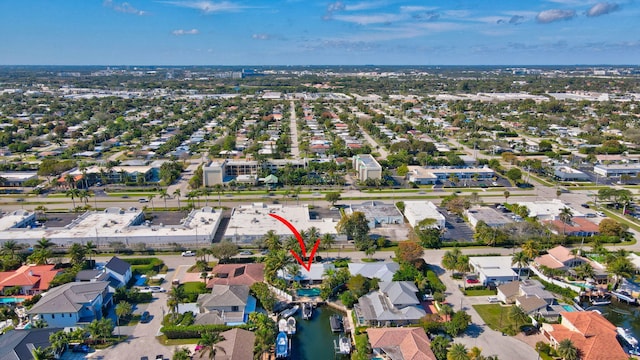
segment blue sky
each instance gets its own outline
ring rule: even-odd
[[[264,1],[144,0],[4,0],[0,5],[0,64],[25,65],[304,65],[366,64],[385,65],[441,65],[584,64],[638,64],[640,57],[640,5],[637,0],[625,0],[605,2],[585,0],[491,0],[409,1],[379,0],[349,1],[283,0]]]

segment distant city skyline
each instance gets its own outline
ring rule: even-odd
[[[516,0],[399,1],[395,0],[349,1],[279,0],[270,1],[146,0],[62,0],[0,1],[0,30],[3,34],[0,55],[0,65],[363,65],[526,65],[621,64],[638,65],[640,57],[640,5],[637,1],[545,0],[526,1]]]

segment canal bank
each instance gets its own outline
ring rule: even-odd
[[[296,312],[297,328],[296,334],[292,338],[291,360],[315,360],[348,359],[348,356],[336,354],[334,346],[334,341],[337,343],[340,334],[332,333],[330,326],[330,317],[335,314],[345,317],[346,315],[342,312],[325,305],[315,308],[311,320],[303,320],[300,312]]]

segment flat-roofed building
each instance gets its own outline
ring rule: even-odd
[[[441,229],[445,229],[446,221],[445,216],[441,214],[433,203],[429,201],[404,201],[404,216],[412,227],[416,227],[423,219],[432,219],[436,222],[430,227],[437,227]]]
[[[375,158],[369,154],[358,154],[353,157],[353,168],[357,171],[358,175],[358,179],[363,182],[369,179],[382,179],[382,169],[381,165],[377,162]]]
[[[558,166],[554,168],[554,175],[561,180],[566,181],[589,181],[589,176],[585,173],[579,170],[572,168],[568,166]]]
[[[549,201],[518,202],[517,203],[518,205],[527,207],[529,211],[529,217],[536,217],[539,221],[550,220],[557,220],[563,208],[568,207],[571,211],[573,217],[584,217],[584,215],[575,209],[569,206],[559,199],[553,199]]]
[[[145,243],[150,245],[175,243],[203,245],[211,243],[221,220],[221,213],[209,207],[194,209],[178,224],[174,225],[162,224],[153,224],[145,220],[144,212],[137,210],[125,210],[118,208],[108,208],[103,211],[89,211],[82,214],[65,227],[33,227],[32,222],[35,218],[35,214],[24,212],[11,214],[0,219],[0,243],[10,240],[33,245],[40,239],[45,238],[60,246],[68,246],[74,243],[82,243],[91,241],[98,246],[107,245],[111,242],[121,242],[128,246],[137,243]]]
[[[514,270],[511,256],[488,256],[484,257],[469,257],[469,264],[473,273],[477,275],[481,283],[486,285],[487,283],[492,282],[496,284],[500,284],[512,281],[518,279],[518,273]]]
[[[344,209],[346,215],[350,215],[356,212],[363,212],[368,222],[369,228],[373,229],[378,226],[386,224],[402,224],[404,221],[404,217],[398,208],[393,204],[386,204],[382,202],[374,201],[368,201],[361,204],[352,204],[348,207]]]
[[[594,173],[601,176],[610,177],[616,177],[624,175],[628,175],[634,177],[638,176],[640,173],[640,163],[629,163],[625,164],[609,164],[607,165],[603,164],[599,164],[594,166]]]
[[[228,159],[220,161],[213,161],[208,165],[203,167],[203,185],[206,187],[211,187],[217,184],[223,184],[233,180],[244,183],[256,183],[261,170],[265,169],[271,171],[284,168],[288,166],[292,168],[305,168],[307,165],[307,159],[276,159],[264,162],[252,160],[232,160]]]
[[[513,220],[501,212],[491,207],[481,206],[476,206],[464,211],[469,222],[474,228],[477,226],[478,222],[483,221],[487,225],[491,227],[500,227],[513,222]]]
[[[299,231],[304,230],[306,231],[313,227],[317,228],[320,234],[330,234],[339,240],[347,240],[343,235],[338,235],[336,228],[337,222],[333,219],[329,218],[319,219],[311,219],[308,205],[304,204],[300,205],[267,204],[263,203],[255,203],[248,205],[241,205],[233,209],[227,228],[224,235],[224,239],[239,244],[247,244],[263,237],[268,231],[273,230],[279,237],[284,238],[292,235],[291,231],[282,223],[268,214],[275,214],[286,219]]]
[[[38,179],[37,172],[0,172],[0,178],[4,179],[1,185],[9,187],[22,187],[26,181]]]
[[[409,166],[409,171],[407,175],[409,181],[418,184],[434,184],[445,181],[455,176],[460,180],[477,178],[478,180],[491,179],[496,175],[493,170],[487,167],[472,167],[460,168],[446,167],[430,168],[418,166]]]

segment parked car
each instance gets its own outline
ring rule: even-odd
[[[584,203],[580,205],[584,208],[589,208],[589,205],[585,203]]]
[[[141,316],[140,319],[140,323],[148,323],[151,319],[150,313],[148,311],[144,311]]]
[[[466,281],[467,284],[476,284],[480,282],[478,279],[474,278],[467,278]]]
[[[148,203],[148,200],[144,198],[140,198],[138,201],[140,202],[138,203]]]
[[[497,298],[499,297],[493,296],[489,296],[488,298],[488,302],[491,303],[497,303],[501,301]]]
[[[599,211],[595,213],[597,214],[597,215],[601,217],[606,217],[606,216],[603,212]]]
[[[186,257],[192,257],[196,255],[195,252],[188,250],[190,251],[186,251],[182,252],[181,256]]]
[[[538,330],[535,326],[530,325],[526,325],[521,328],[521,329],[524,334],[528,336],[531,335],[535,334],[539,331]]]
[[[164,356],[162,355],[156,355],[156,358],[154,359],[159,360],[164,360]]]
[[[166,292],[166,290],[159,286],[150,286],[149,288],[153,294],[154,293]]]
[[[434,300],[433,294],[429,292],[423,295],[423,301],[429,301]]]

